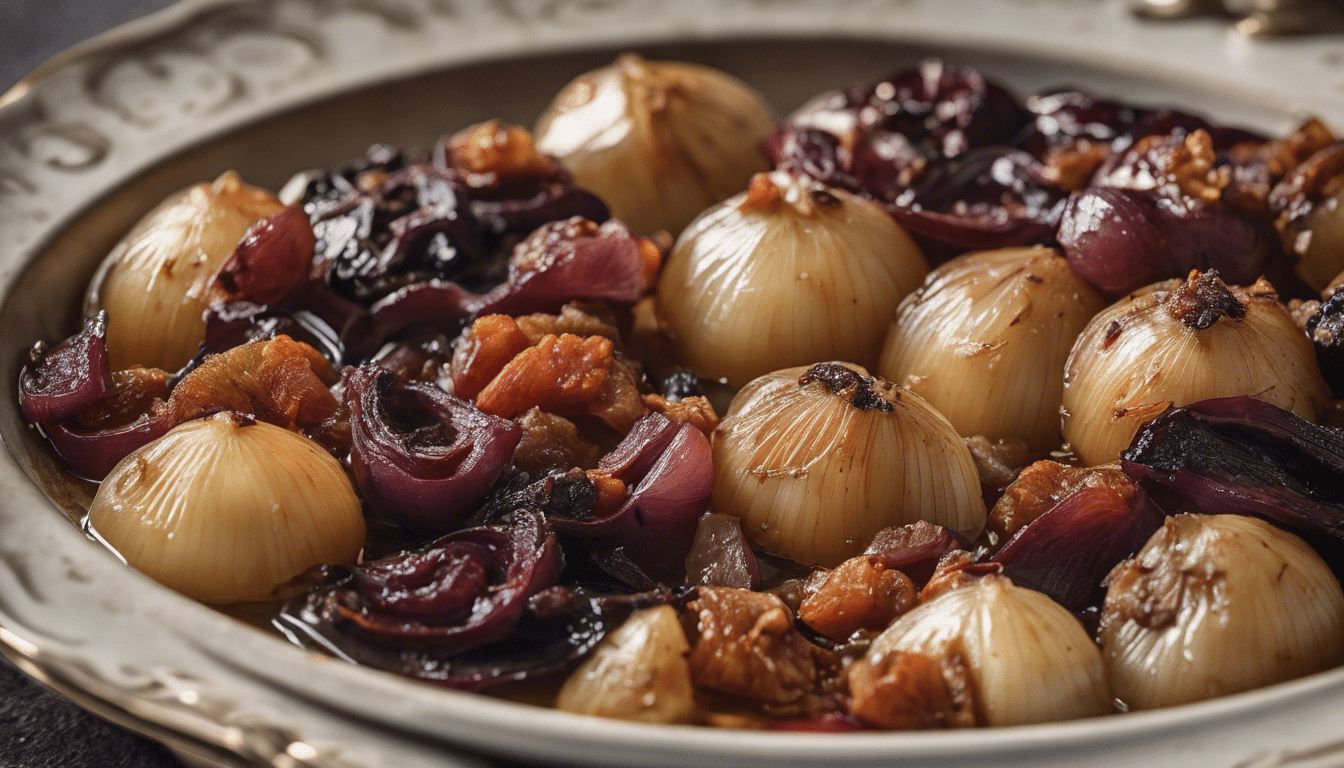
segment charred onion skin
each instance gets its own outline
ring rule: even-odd
[[[1155,493],[1174,493],[1203,512],[1248,514],[1267,518],[1308,536],[1344,539],[1344,438],[1338,429],[1320,426],[1260,399],[1242,396],[1205,400],[1165,411],[1147,425],[1123,455],[1121,465],[1127,474]]]

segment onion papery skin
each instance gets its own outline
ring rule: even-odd
[[[580,76],[562,90],[536,124],[537,148],[560,159],[579,185],[596,193],[610,206],[612,216],[629,224],[635,231],[650,234],[662,229],[677,233],[702,210],[743,189],[752,174],[767,170],[765,159],[757,146],[773,127],[773,117],[761,97],[743,82],[712,68],[681,62],[650,62],[628,53],[611,65]]]
[[[739,387],[754,378],[782,368],[828,360],[844,360],[871,367],[876,364],[888,323],[901,299],[921,283],[928,265],[918,247],[876,202],[780,172],[754,177],[751,190],[707,211],[685,230],[672,252],[658,286],[658,309],[676,338],[682,362],[703,378],[722,378]]]
[[[816,381],[800,386],[799,378],[810,369],[801,366],[761,377],[742,389],[713,436],[714,480],[712,510],[741,518],[745,534],[766,549],[804,564],[831,567],[861,553],[881,529],[926,520],[973,539],[984,525],[986,513],[974,464],[967,447],[948,422],[921,397],[887,384],[892,411],[860,410]]]
[[[1134,709],[1150,709],[1192,702],[1269,685],[1333,667],[1344,661],[1344,592],[1326,564],[1304,541],[1261,520],[1235,515],[1182,515],[1169,519],[1134,559],[1124,562],[1112,573],[1102,617],[1101,637],[1108,670],[1117,696]]]
[[[1098,314],[1079,337],[1067,362],[1062,406],[1064,438],[1089,467],[1117,460],[1140,427],[1172,405],[1179,406],[1209,398],[1249,395],[1284,408],[1314,423],[1318,409],[1329,399],[1329,391],[1317,367],[1313,346],[1264,281],[1245,289],[1230,289],[1245,309],[1244,318],[1221,317],[1204,328],[1192,328],[1165,309],[1174,305],[1174,294],[1197,281],[1195,272],[1185,286],[1174,280],[1127,297]]]
[[[93,281],[85,301],[85,315],[103,309],[109,313],[108,348],[113,371],[140,365],[171,371],[179,369],[195,356],[198,344],[206,335],[202,314],[209,303],[216,274],[255,222],[281,211],[284,207],[272,193],[243,183],[235,173],[227,172],[210,184],[198,184],[170,196],[137,223],[106,257]]]
[[[976,724],[994,727],[1048,722],[1109,714],[1113,706],[1100,651],[1076,618],[1045,595],[1016,586],[1004,577],[987,576],[955,589],[906,613],[874,640],[866,656],[853,664],[848,672],[851,689],[859,682],[882,678],[874,676],[895,654],[917,654],[964,668],[974,702]],[[856,708],[863,717],[863,701],[856,699]]]
[[[903,300],[884,343],[878,374],[922,396],[950,420],[962,436],[982,435],[990,439],[1022,439],[1037,454],[1060,445],[1059,407],[1063,394],[1062,369],[1075,340],[1092,317],[1106,306],[1103,298],[1055,251],[1046,247],[996,250],[964,255],[936,269],[927,277],[923,287]]]
[[[358,498],[340,465],[316,443],[280,428],[231,413],[223,413],[183,424],[119,462],[100,487],[88,513],[91,528],[134,567],[159,582],[199,601],[216,604],[263,601],[275,598],[277,590],[312,567],[328,563],[353,562],[364,545],[365,524]]]

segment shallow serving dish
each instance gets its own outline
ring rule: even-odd
[[[292,172],[352,158],[374,141],[425,146],[436,136],[490,116],[528,125],[567,79],[633,47],[653,58],[683,58],[722,67],[759,87],[778,110],[788,110],[819,89],[868,79],[931,54],[972,65],[1025,92],[1068,83],[1142,102],[1184,105],[1228,121],[1281,132],[1308,111],[1344,129],[1344,38],[1248,41],[1217,20],[1154,26],[1135,21],[1121,0],[677,0],[191,0],[58,56],[0,100],[0,440],[0,651],[104,716],[166,741],[193,761],[211,765],[478,766],[480,753],[557,763],[640,766],[1094,765],[1322,766],[1344,764],[1344,668],[1274,687],[1178,709],[1043,726],[961,732],[809,735],[636,725],[593,719],[440,689],[305,653],[277,638],[159,587],[86,538],[76,525],[92,489],[71,482],[18,414],[14,387],[25,350],[34,339],[58,340],[73,331],[80,296],[95,265],[125,228],[167,193],[234,167],[250,182],[277,189]]]

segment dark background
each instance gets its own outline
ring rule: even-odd
[[[166,749],[94,717],[0,659],[0,768],[183,768]],[[172,3],[167,0],[0,0],[0,93],[6,91],[25,74],[61,50],[119,24],[152,13]]]

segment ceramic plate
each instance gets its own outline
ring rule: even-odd
[[[130,224],[167,193],[233,167],[252,182],[277,189],[293,171],[354,158],[373,142],[426,146],[437,136],[490,116],[529,125],[563,82],[624,50],[699,61],[731,71],[760,88],[782,114],[822,88],[864,81],[932,54],[977,67],[1023,92],[1067,83],[1147,103],[1181,104],[1232,122],[1282,132],[1306,112],[1344,128],[1344,40],[1248,41],[1219,20],[1144,25],[1113,0],[956,1],[916,0],[277,0],[196,0],[102,36],[48,63],[0,99],[0,435],[8,449],[0,453],[0,645],[9,656],[91,708],[164,741],[205,764],[391,767],[479,765],[468,753],[514,756],[539,762],[621,766],[1065,766],[1200,765],[1244,767],[1336,765],[1344,760],[1344,669],[1191,707],[1053,725],[949,733],[809,735],[645,726],[591,719],[423,685],[300,651],[272,635],[160,588],[87,539],[76,525],[92,489],[69,481],[16,410],[15,384],[25,349],[36,339],[59,340],[74,331],[82,289],[101,257]]]

